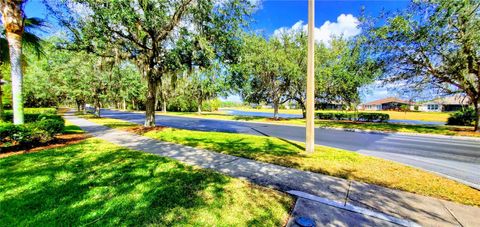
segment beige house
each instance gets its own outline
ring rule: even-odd
[[[402,106],[408,106],[408,109],[413,110],[415,104],[416,103],[407,101],[394,97],[389,97],[387,98],[381,99],[365,103],[360,105],[359,108],[361,110],[373,111],[388,110],[400,110]]]
[[[430,112],[443,112],[456,111],[469,106],[470,102],[470,100],[467,96],[461,95],[452,95],[454,96],[450,96],[436,99],[422,103],[419,107],[420,112],[421,111]]]

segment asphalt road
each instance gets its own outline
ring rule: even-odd
[[[480,189],[480,140],[467,140],[444,137],[390,134],[377,134],[315,128],[315,144],[322,145],[344,149],[399,162],[437,173]],[[305,127],[242,122],[169,116],[157,115],[156,120],[157,125],[194,130],[242,133],[276,137],[303,142],[305,138]],[[121,119],[140,124],[144,123],[144,114],[103,109],[101,115],[105,117]]]

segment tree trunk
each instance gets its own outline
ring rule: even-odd
[[[95,107],[94,115],[97,117],[101,117],[100,109],[100,105],[98,103]]]
[[[474,104],[475,115],[476,117],[474,125],[474,131],[476,132],[480,132],[479,124],[480,118],[480,112],[479,105],[478,101],[474,101],[473,106]]]
[[[297,100],[296,100],[298,104],[299,104],[302,111],[302,118],[305,119],[306,119],[306,107],[304,103],[304,102]]]
[[[77,112],[79,112],[80,114],[81,109],[81,105],[80,101],[76,100]]]
[[[94,115],[97,117],[101,117],[100,112],[100,102],[98,98],[99,97],[94,97]]]
[[[4,120],[3,119],[4,112],[3,107],[3,95],[2,84],[0,84],[0,117],[0,121]],[[0,83],[1,83],[2,78],[0,75]]]
[[[9,48],[11,72],[12,90],[13,112],[14,117],[13,122],[18,125],[24,123],[23,100],[22,91],[23,78],[22,71],[22,63],[21,59],[22,53],[22,36],[24,29],[24,16],[22,6],[23,8],[24,1],[19,0],[15,1],[4,1],[0,2],[3,26],[4,27]]]
[[[12,92],[12,97],[13,121],[16,125],[20,124],[24,124],[24,118],[23,95],[23,85],[22,64],[21,59],[22,53],[21,36],[13,33],[7,33],[7,38],[9,45],[10,60],[11,70]]]
[[[82,100],[81,103],[81,110],[83,114],[87,114],[86,108],[86,104],[85,100]]]
[[[155,125],[155,112],[156,98],[156,94],[157,82],[150,78],[148,78],[147,83],[147,88],[146,107],[146,111],[145,122],[144,126],[147,127],[154,127]]]
[[[197,109],[197,113],[200,114],[202,113],[202,102],[200,99],[198,102]]]
[[[274,119],[277,120],[278,120],[278,115],[279,103],[278,101],[273,103],[274,105]]]
[[[167,103],[166,98],[167,100],[165,93],[163,89],[162,89],[161,93],[162,99],[162,112],[165,113],[167,112]]]
[[[160,105],[160,98],[156,97],[155,104],[155,110],[159,110],[158,109]]]
[[[123,102],[123,110],[126,110],[127,108],[126,101],[124,97]]]

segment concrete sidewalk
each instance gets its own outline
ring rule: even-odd
[[[133,149],[173,158],[188,164],[215,170],[234,177],[243,178],[260,185],[275,188],[282,191],[290,193],[299,197],[293,215],[307,215],[305,212],[316,220],[318,225],[342,225],[347,226],[353,223],[357,225],[394,225],[413,226],[417,224],[427,226],[480,226],[480,208],[467,206],[432,198],[353,181],[349,181],[338,178],[246,159],[152,139],[124,131],[112,129],[69,114],[65,118],[94,136],[119,145]],[[335,212],[326,212],[326,210],[335,210]],[[289,221],[289,225],[294,225],[293,221]]]

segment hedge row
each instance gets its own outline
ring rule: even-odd
[[[47,114],[28,114],[28,123],[21,125],[15,125],[9,122],[0,122],[0,142],[3,143],[13,145],[18,144],[22,145],[27,144],[43,143],[52,140],[54,136],[60,133],[64,130],[65,124],[64,119],[57,115]]]
[[[320,113],[316,113],[316,118],[324,120],[350,120],[354,121],[371,122],[386,122],[390,119],[388,114],[380,113],[355,113],[333,112],[328,112],[324,113],[322,112],[318,112]]]
[[[63,120],[63,118],[61,116],[53,114],[45,113],[27,113],[25,114],[24,115],[24,119],[25,123],[29,123],[34,122],[41,120],[48,119]],[[11,112],[8,112],[4,113],[4,121],[7,122],[12,122],[13,120],[13,115]]]

